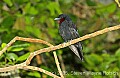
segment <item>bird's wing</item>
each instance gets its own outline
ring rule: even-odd
[[[71,34],[73,39],[79,38],[80,37],[76,26],[73,22],[69,22],[68,25],[69,23],[68,27],[69,25],[69,30]]]
[[[77,29],[77,28],[75,24],[71,21],[68,21],[68,25],[69,23],[68,27],[69,25],[70,27],[75,29],[76,31]]]

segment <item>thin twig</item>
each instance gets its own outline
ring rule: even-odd
[[[27,66],[26,65],[24,61],[23,63],[17,64],[13,66],[11,66],[0,68],[0,72],[5,72],[14,70],[23,68],[23,66]]]
[[[55,61],[60,74],[61,78],[64,78],[63,74],[59,65],[58,59],[55,51],[52,53],[54,54],[54,58],[57,59]]]
[[[25,66],[21,69],[25,68],[23,69],[29,69],[38,71],[42,72],[41,71],[46,74],[55,78],[60,78],[60,77],[52,73],[41,68],[36,67],[32,66]]]
[[[62,71],[65,71],[65,67],[64,62],[62,58],[62,55],[58,55],[61,66]],[[65,75],[64,76],[65,78]]]
[[[26,38],[16,36],[16,37],[11,40],[6,46],[6,47],[3,48],[0,52],[0,57],[3,53],[4,52],[7,50],[8,46],[9,47],[16,41],[18,40],[23,41],[31,42],[38,43],[47,44],[45,45],[51,46],[51,44],[43,40],[38,39]]]
[[[0,57],[3,53],[4,52],[5,52],[9,46],[10,47],[16,40],[16,37],[12,39],[6,46],[6,47],[3,48],[0,52]]]

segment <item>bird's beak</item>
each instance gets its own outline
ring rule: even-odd
[[[53,20],[59,21],[60,19],[61,18],[56,18]]]

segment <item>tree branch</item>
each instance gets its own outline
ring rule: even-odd
[[[3,67],[5,68],[0,68],[0,72],[13,71],[11,70],[21,69],[25,69],[23,70],[29,69],[39,71],[44,73],[48,75],[56,78],[61,78],[59,76],[55,75],[52,73],[41,68],[36,67],[32,66],[27,66],[24,61],[23,63],[14,65],[15,66]]]
[[[120,8],[120,5],[119,0],[115,0],[115,1],[118,5]]]
[[[71,45],[83,40],[84,40],[97,36],[108,32],[111,31],[115,30],[120,29],[120,25],[116,25],[116,26],[111,27],[103,29],[104,30],[100,30],[90,34],[88,34],[79,38],[72,40],[66,43],[58,44],[60,45],[53,46],[46,48],[35,51],[35,53],[36,55],[41,53],[53,51],[59,49],[64,48]]]
[[[11,40],[6,46],[7,47],[5,47],[0,51],[0,55],[4,54],[2,53],[6,51],[8,47],[9,47],[17,40],[31,42],[33,42],[45,44],[49,46],[53,46],[53,45],[45,41],[39,39],[25,38],[16,36],[16,37]],[[58,71],[61,77],[61,78],[65,78],[64,77],[62,73],[62,71],[59,64],[57,56],[55,50],[54,52],[53,55],[54,53],[55,62],[57,66]],[[18,64],[14,66],[7,67],[4,69],[0,69],[1,70],[5,71],[9,71],[13,70],[17,67],[18,68],[21,66],[23,69],[22,65],[23,67],[23,63],[19,64]],[[29,59],[30,60],[32,60],[32,58],[37,54],[33,53],[30,53],[29,57],[30,58],[25,61],[25,65],[29,65],[30,63]],[[45,73],[42,71],[41,71],[41,72]],[[6,68],[7,68],[7,69],[6,70]],[[11,70],[11,68],[12,68],[12,69]],[[47,72],[48,72],[48,71],[47,70]],[[48,75],[49,75],[49,74],[48,73]]]
[[[41,53],[48,52],[59,49],[63,48],[76,43],[80,41],[84,40],[97,36],[108,32],[111,31],[115,30],[120,29],[120,25],[116,25],[116,26],[111,27],[103,29],[104,30],[100,30],[90,34],[84,36],[70,41],[69,42],[60,44],[55,46],[49,45],[50,47],[38,50],[30,54],[30,55],[24,63],[19,64],[12,66],[1,68],[0,67],[0,72],[6,72],[11,70],[20,69],[24,69],[25,68],[39,71],[43,72],[51,76],[57,77],[59,77],[49,72],[49,74],[44,71],[47,71],[43,69],[43,71],[39,70],[42,68],[39,68],[35,67],[35,68],[31,66],[26,66],[29,65],[31,61],[34,56],[40,54]],[[7,51],[5,50],[17,40],[15,40],[16,36],[14,39],[9,42],[11,43],[7,43],[9,44],[4,48],[2,48],[4,49],[0,51],[0,55],[1,54],[5,51]],[[43,43],[48,44],[48,42],[44,41],[43,42]],[[25,41],[24,38],[23,41]],[[18,36],[17,38],[19,38]],[[57,64],[59,64],[58,62]]]

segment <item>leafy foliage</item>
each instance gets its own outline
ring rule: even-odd
[[[117,25],[119,24],[120,20],[120,13],[119,9],[116,4],[116,3],[111,0],[100,0],[96,1],[92,0],[76,0],[78,1],[70,0],[54,0],[56,1],[50,0],[1,0],[0,3],[0,43],[1,45],[0,50],[13,38],[16,36],[39,38],[49,42],[55,45],[56,45],[63,42],[62,38],[59,36],[58,29],[58,25],[54,20],[55,17],[62,13],[68,14],[73,20],[77,26],[78,29],[81,36],[110,26]],[[118,30],[116,31],[110,32],[97,37],[82,41],[83,45],[84,58],[85,60],[86,61],[82,62],[72,53],[70,49],[67,48],[58,50],[57,51],[58,56],[61,57],[62,55],[62,61],[60,58],[60,62],[61,64],[63,60],[63,65],[62,69],[65,69],[64,73],[66,76],[66,78],[83,78],[87,77],[89,78],[93,78],[100,77],[98,78],[120,77],[119,72],[120,74],[120,34],[119,36],[120,31]],[[30,43],[19,41],[17,41],[14,45],[9,48],[1,57],[0,55],[0,67],[2,67],[15,64],[20,63],[26,60],[30,53],[36,50],[46,47],[48,47],[44,45],[35,43]],[[52,53],[52,52],[48,53],[45,53],[38,56],[42,59],[40,59],[36,57],[32,60],[31,65],[37,66],[45,69],[55,73],[59,75],[57,71],[57,67],[56,67]],[[50,77],[46,75],[42,73],[42,75],[40,72],[34,71],[19,70],[19,76],[23,77],[36,78],[42,78],[46,77]]]

